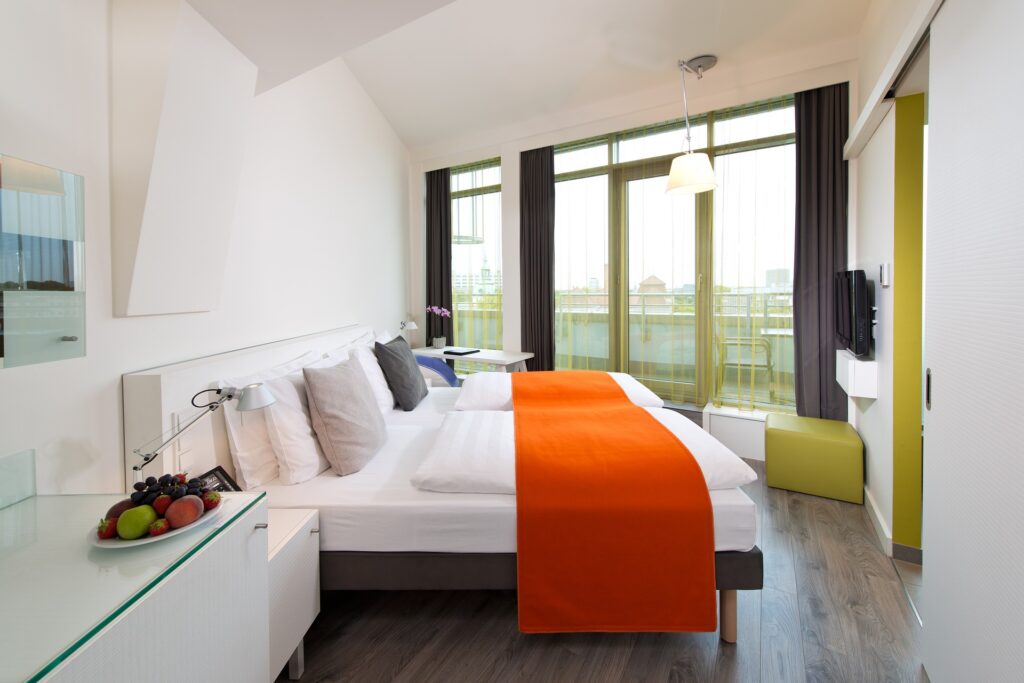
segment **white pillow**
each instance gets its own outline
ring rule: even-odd
[[[361,346],[354,349],[351,355],[360,365],[370,383],[376,403],[383,415],[390,415],[395,410],[395,401],[394,396],[388,385],[382,370],[372,349],[368,346]]]
[[[264,409],[268,435],[277,459],[280,482],[287,484],[298,484],[313,478],[330,467],[329,463],[323,452],[312,425],[303,374],[301,370],[269,381],[264,384],[274,396],[276,402]],[[305,366],[315,368],[331,367],[340,361],[328,358]]]
[[[236,402],[232,401],[223,405],[223,410],[229,445],[237,481],[244,489],[256,488],[272,481],[278,477],[278,461],[268,434],[263,410],[244,412],[237,411]],[[218,387],[244,387],[250,384],[267,381],[296,371],[320,358],[319,351],[311,350],[299,357],[285,363],[245,376],[218,381]]]
[[[499,372],[479,372],[470,375],[463,381],[461,390],[455,405],[455,410],[512,410],[512,380],[510,374]],[[628,397],[634,404],[644,407],[663,407],[665,402],[633,377],[625,373],[611,372],[609,374],[620,386]]]
[[[691,420],[679,413],[670,409],[646,408],[649,413],[669,430],[687,447],[702,470],[709,490],[729,489],[739,487],[756,481],[757,475],[753,469],[726,446]]]

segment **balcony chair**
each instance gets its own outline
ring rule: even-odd
[[[775,376],[771,345],[768,340],[760,337],[718,337],[716,341],[716,356],[717,360],[716,377],[716,395],[721,395],[726,368],[734,368],[739,374],[745,370],[754,373],[761,370],[767,372],[770,404],[775,402]]]

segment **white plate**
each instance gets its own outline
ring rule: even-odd
[[[226,501],[222,499],[221,504],[213,510],[205,512],[200,518],[187,526],[178,528],[158,536],[146,536],[133,540],[126,540],[118,538],[102,539],[98,538],[95,525],[89,531],[89,539],[94,546],[101,548],[126,548],[161,541],[198,528],[207,526],[213,521],[222,517],[226,506]]]

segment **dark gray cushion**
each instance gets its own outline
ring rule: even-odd
[[[428,393],[425,380],[406,340],[402,337],[398,337],[384,345],[376,341],[374,348],[375,355],[398,405],[404,411],[412,411]]]
[[[365,466],[387,440],[386,424],[375,400],[372,388],[358,361],[353,359],[328,368],[303,368],[311,422],[325,456],[336,474],[343,476],[357,472]]]

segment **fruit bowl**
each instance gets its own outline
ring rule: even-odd
[[[137,546],[161,541],[208,525],[212,522],[223,517],[225,506],[223,503],[216,508],[208,511],[193,522],[187,525],[167,532],[157,536],[145,536],[132,540],[117,538],[101,539],[97,537],[95,526],[90,527],[88,531],[88,538],[93,546],[101,548],[123,548]]]
[[[127,547],[149,543],[202,526],[219,517],[221,494],[208,488],[200,478],[189,479],[186,473],[166,474],[159,477],[151,476],[144,481],[135,482],[130,497],[114,504],[101,519],[92,534],[92,545],[103,548]]]

